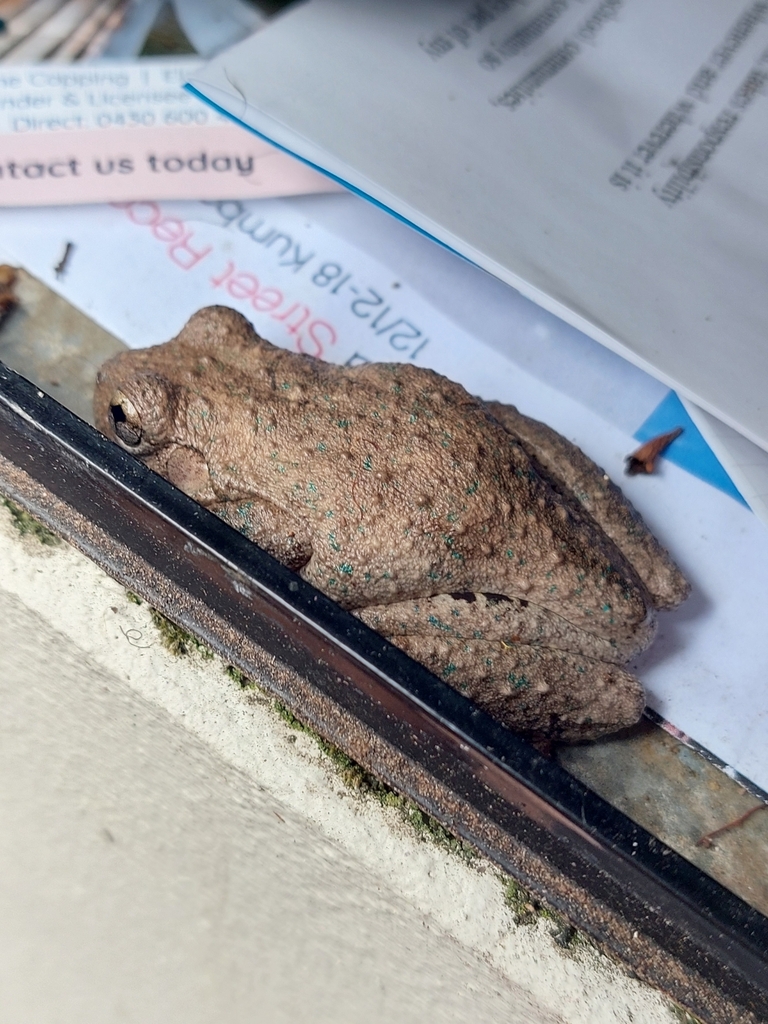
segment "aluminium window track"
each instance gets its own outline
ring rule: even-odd
[[[711,1024],[750,1024],[768,1020],[768,920],[470,702],[216,517],[116,446],[19,374],[0,363],[0,490],[158,610],[194,634],[283,703],[294,715],[469,843],[645,980]]]

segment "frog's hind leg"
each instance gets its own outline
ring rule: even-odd
[[[424,638],[448,638],[467,641],[485,641],[508,647],[521,643],[530,644],[580,655],[608,663],[622,665],[651,645],[653,630],[642,631],[623,641],[611,640],[598,636],[572,624],[562,617],[527,600],[495,594],[466,593],[461,594],[446,594],[360,609],[355,614],[372,628],[389,638],[412,635]]]
[[[521,445],[556,490],[567,499],[576,500],[598,524],[630,563],[644,584],[658,609],[674,608],[688,596],[691,587],[666,550],[653,535],[638,512],[602,469],[574,444],[546,424],[521,414],[515,407],[498,402],[486,402],[486,406],[493,415]]]
[[[438,596],[357,610],[354,614],[504,724],[535,739],[545,738],[572,741],[592,739],[636,723],[646,702],[640,682],[619,666],[644,648],[642,642],[623,647],[578,628],[558,616],[524,601],[495,595],[470,593]]]
[[[254,497],[239,501],[219,502],[208,507],[212,511],[276,558],[284,565],[297,572],[308,563],[312,555],[311,542],[304,526],[284,511],[265,499]]]
[[[530,644],[505,645],[495,642],[412,636],[393,636],[392,642],[506,726],[535,740],[546,739],[568,742],[591,740],[637,723],[645,706],[645,695],[641,683],[621,667],[570,653]]]

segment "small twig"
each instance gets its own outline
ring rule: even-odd
[[[646,442],[635,451],[626,457],[626,474],[631,475],[642,473],[650,474],[654,471],[657,458],[684,430],[681,426],[669,432],[659,435]]]
[[[760,803],[732,821],[700,837],[695,845],[706,848],[710,848],[714,839],[721,834],[741,826],[753,815],[758,812],[767,808],[768,804]]]
[[[59,279],[64,275],[70,258],[75,247],[71,241],[67,241],[64,252],[62,257],[58,264],[54,267],[54,272],[57,279]]]

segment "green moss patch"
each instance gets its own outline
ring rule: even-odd
[[[328,758],[346,786],[360,794],[375,799],[382,807],[394,807],[403,819],[421,840],[432,842],[470,862],[477,853],[470,844],[454,836],[438,821],[420,808],[411,800],[399,794],[391,787],[384,783],[338,748],[302,722],[281,701],[275,701],[273,705],[275,711],[289,726],[310,736]]]
[[[231,665],[226,665],[224,670],[226,675],[236,683],[243,689],[255,689],[256,687],[254,683],[248,678],[248,676],[235,666]]]
[[[40,543],[47,546],[55,546],[61,544],[61,539],[46,527],[36,518],[9,499],[3,498],[2,503],[9,511],[15,527],[22,536],[31,536]]]
[[[154,609],[150,609],[151,618],[158,631],[162,645],[173,654],[179,656],[184,656],[194,652],[200,655],[206,660],[211,660],[215,654],[204,642],[188,631],[177,625],[161,613]]]
[[[703,1024],[702,1020],[687,1010],[673,1003],[672,1007],[672,1011],[678,1021],[682,1024]]]
[[[575,951],[581,948],[597,948],[593,942],[583,933],[570,924],[565,917],[545,906],[526,889],[515,880],[507,876],[501,876],[505,901],[517,925],[533,925],[542,920],[550,923],[550,934],[554,942],[564,950]]]

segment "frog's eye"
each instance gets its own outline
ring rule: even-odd
[[[110,414],[115,434],[126,446],[135,447],[139,445],[142,437],[142,426],[140,417],[133,403],[122,392],[116,392],[110,403]]]

